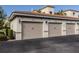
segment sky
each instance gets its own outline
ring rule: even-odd
[[[4,5],[2,6],[4,10],[8,17],[9,15],[10,17],[10,14],[14,11],[28,11],[37,10],[43,7],[45,5]],[[54,9],[55,11],[56,12],[62,9],[63,10],[71,9],[75,10],[79,10],[79,5],[52,5],[56,8]]]

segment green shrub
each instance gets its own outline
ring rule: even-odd
[[[7,41],[7,39],[8,41],[7,36],[5,36],[4,32],[0,32],[0,41]]]
[[[13,39],[13,30],[9,29],[8,30],[8,35],[9,39]]]
[[[1,30],[0,29],[0,34],[4,35],[4,32]]]
[[[5,35],[8,36],[8,29],[5,29]]]
[[[7,36],[8,36],[8,29],[6,28],[7,29],[3,29],[4,34]]]

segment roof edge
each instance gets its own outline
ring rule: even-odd
[[[62,12],[71,11],[79,12],[78,10],[68,9],[69,10],[65,10]]]
[[[41,10],[47,7],[55,8],[55,7],[51,5],[46,5],[48,6],[45,6],[37,10]]]
[[[51,18],[58,18],[63,19],[61,18],[65,19],[69,19],[72,20],[70,19],[76,20],[74,19],[79,19],[79,18],[75,17],[71,17],[65,16],[56,15],[44,14],[39,13],[27,12],[18,11],[14,11],[14,13],[13,11],[9,18],[11,21],[16,15],[23,16],[31,16],[38,17],[42,18],[40,17]]]

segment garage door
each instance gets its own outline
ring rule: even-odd
[[[57,36],[61,36],[61,23],[49,23],[48,30],[49,28],[49,32],[48,33],[49,37]]]
[[[75,34],[75,24],[71,23],[67,23],[66,26],[66,35],[70,35]]]
[[[79,35],[79,23],[76,25],[78,25],[78,29],[77,30]]]
[[[37,38],[41,38],[42,36],[42,23],[37,23],[31,22],[33,23],[29,22],[23,22],[23,39],[28,39]]]

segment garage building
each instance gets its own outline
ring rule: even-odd
[[[32,12],[22,11],[14,11],[10,16],[10,18],[9,18],[11,22],[10,26],[13,31],[14,31],[16,40],[21,40],[30,39],[37,38],[52,37],[61,36],[66,35],[70,35],[79,34],[79,18],[75,17],[71,17],[58,15],[47,14],[49,13],[45,14],[44,12],[42,13],[37,13],[36,11]],[[47,6],[51,8],[47,8],[50,9],[52,8],[50,6]],[[48,12],[47,10],[46,12]]]

